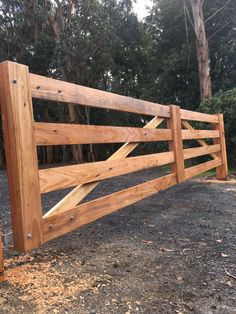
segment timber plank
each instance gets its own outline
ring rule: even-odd
[[[53,191],[66,188],[73,186],[90,182],[99,181],[110,178],[116,176],[122,175],[133,172],[164,165],[174,162],[174,154],[171,152],[165,152],[163,153],[153,154],[127,158],[116,160],[109,160],[97,162],[61,167],[52,168],[40,170],[39,173],[41,192],[42,193]]]
[[[199,164],[195,166],[185,169],[185,175],[186,179],[188,179],[198,175],[205,172],[209,170],[217,167],[223,164],[220,158],[218,158],[204,163]]]
[[[163,105],[120,95],[99,90],[58,80],[34,74],[30,74],[30,79],[32,92],[32,96],[38,99],[42,99],[81,105],[115,110],[135,113],[154,116],[169,117],[169,110],[168,106]]]
[[[217,138],[221,135],[220,134],[218,130],[196,130],[192,129],[194,130],[182,130],[182,139],[184,140],[195,139],[212,138]]]
[[[42,99],[82,105],[109,109],[137,113],[146,115],[157,116],[166,118],[170,117],[168,106],[163,105],[141,100],[119,95],[70,83],[34,74],[30,74],[30,80],[32,92],[32,96],[37,99]],[[218,123],[217,118],[213,115],[181,109],[181,119],[186,120],[200,121],[214,123]]]
[[[186,121],[182,121],[182,125],[187,129],[190,130],[194,130],[194,128],[189,124],[190,123]],[[196,139],[196,140],[201,146],[206,147],[209,145],[202,139]],[[217,155],[215,154],[210,154],[212,158],[217,158]]]
[[[205,147],[201,147],[191,148],[184,149],[184,159],[190,159],[192,158],[201,156],[216,153],[220,151],[220,145],[218,144],[216,145],[210,145]]]
[[[166,176],[146,182],[118,192],[100,198],[80,205],[65,212],[48,217],[43,219],[44,231],[44,238],[45,242],[64,234],[77,228],[100,218],[117,210],[125,207],[143,199],[169,187],[173,186],[177,183],[175,174],[171,174]]]
[[[110,160],[116,160],[118,159],[127,157],[134,149],[140,145],[140,143],[135,143],[127,142],[124,144],[107,159]],[[144,129],[154,129],[161,124],[164,120],[164,119],[156,117],[155,117],[147,123],[143,128]]]
[[[206,114],[204,113],[187,110],[185,109],[181,109],[181,119],[184,120],[198,121],[202,122],[217,123],[219,122],[215,116],[215,115]]]
[[[36,147],[34,138],[32,104],[32,100],[30,88],[28,67],[23,65],[7,61],[0,64],[0,97],[2,116],[4,139],[9,187],[11,211],[12,223],[14,246],[16,250],[24,252],[37,247],[43,242],[42,229],[42,216],[40,192],[38,173],[38,164]]]
[[[171,134],[171,130],[165,129],[147,129],[131,127],[120,127],[104,126],[72,124],[48,123],[35,123],[35,138],[37,146],[44,145],[56,145],[79,144],[108,143],[135,142],[160,141],[166,141],[171,140],[172,136]]]
[[[83,185],[79,185],[76,187],[61,200],[55,205],[46,213],[45,213],[44,217],[48,217],[54,215],[54,214],[62,212],[75,206],[91,192],[100,182],[98,181],[99,182],[88,183]],[[128,142],[124,144],[117,150],[117,151],[108,158],[108,160],[115,160],[127,157],[139,144],[140,143],[132,143]],[[144,129],[153,129],[155,128],[163,122],[163,118],[155,117],[147,123],[144,127]]]

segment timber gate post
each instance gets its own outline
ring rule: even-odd
[[[169,141],[169,151],[173,151],[174,155],[174,163],[171,164],[171,168],[172,172],[176,174],[176,178],[178,183],[184,182],[185,178],[185,174],[184,155],[183,147],[182,132],[182,128],[180,111],[180,107],[175,105],[171,105],[169,106],[170,110],[170,119],[168,119],[168,128],[172,130],[172,141]]]
[[[219,132],[219,138],[215,138],[214,140],[214,144],[219,144],[220,146],[220,151],[221,152],[217,153],[217,156],[221,158],[223,164],[216,168],[216,178],[219,180],[227,180],[228,176],[228,165],[227,160],[226,143],[225,139],[224,122],[223,114],[219,113],[218,115],[217,113],[218,120],[218,124],[214,124],[213,127],[214,130],[218,130]]]
[[[19,251],[27,251],[37,247],[43,243],[42,228],[42,216],[40,192],[38,172],[38,165],[37,154],[34,136],[32,101],[28,67],[12,62],[7,61],[0,64],[0,98],[4,138],[9,184],[9,188],[12,223],[14,248]]]

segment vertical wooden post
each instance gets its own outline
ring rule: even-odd
[[[3,250],[2,237],[2,233],[0,228],[0,282],[4,281],[4,270],[3,255]]]
[[[174,152],[175,161],[171,166],[172,172],[176,174],[177,182],[179,183],[184,181],[185,179],[185,171],[184,158],[183,149],[182,132],[182,128],[180,112],[180,107],[173,105],[169,105],[170,111],[170,118],[168,121],[168,128],[172,130],[172,132],[173,140],[169,142],[169,150]]]
[[[218,153],[216,155],[222,159],[222,165],[216,168],[216,178],[220,180],[227,180],[228,176],[228,167],[227,158],[226,143],[225,139],[224,122],[223,114],[217,114],[218,118],[218,124],[214,124],[213,127],[215,130],[219,130],[220,137],[215,139],[214,140],[214,144],[220,144],[221,151]]]
[[[37,154],[34,136],[34,126],[31,91],[30,87],[28,67],[12,62],[7,61],[0,64],[0,97],[5,149],[9,187],[14,248],[19,251],[25,252],[37,247],[43,243],[42,226],[42,214],[40,192],[38,172],[38,165]]]

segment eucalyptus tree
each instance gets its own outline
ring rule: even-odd
[[[38,0],[30,1],[22,0],[2,0],[0,4],[0,20],[1,24],[0,39],[0,56],[1,60],[9,59],[29,65],[33,72],[84,85],[135,96],[138,92],[136,81],[136,69],[141,68],[136,65],[136,56],[140,50],[139,35],[139,25],[136,17],[132,10],[132,0],[126,0]],[[52,110],[52,105],[48,104],[42,113],[40,103],[35,109],[37,119],[60,121],[67,121],[73,123],[105,123],[101,120],[107,119],[107,113],[101,113],[93,110],[72,105],[64,106],[57,106]],[[54,155],[62,155],[63,162],[73,157],[74,162],[80,162],[84,159],[94,160],[93,146],[80,146],[76,145],[69,149],[62,147],[62,151],[55,147]],[[52,160],[52,148],[47,147],[48,162]],[[117,114],[116,119],[121,118]],[[44,152],[44,148],[39,151]]]

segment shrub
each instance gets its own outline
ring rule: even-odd
[[[235,167],[236,163],[236,88],[224,92],[220,91],[214,95],[212,99],[204,101],[200,104],[199,109],[202,112],[213,114],[218,113],[223,113],[224,115],[225,130],[227,147],[228,161],[230,165]]]

